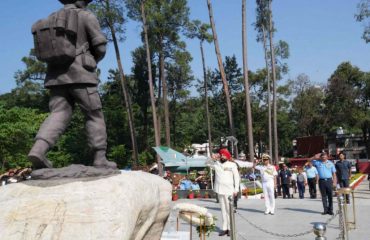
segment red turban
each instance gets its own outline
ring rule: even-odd
[[[219,154],[228,160],[231,160],[231,155],[229,151],[225,148],[219,150]]]

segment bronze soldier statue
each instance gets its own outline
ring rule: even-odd
[[[97,90],[98,78],[96,71],[96,64],[105,56],[107,40],[101,31],[99,23],[95,15],[84,9],[93,0],[58,0],[63,4],[64,8],[50,15],[47,19],[41,20],[33,25],[32,30],[35,42],[35,51],[38,59],[47,63],[47,72],[44,86],[50,90],[49,108],[51,113],[41,126],[37,134],[34,145],[28,155],[34,169],[51,168],[52,164],[46,157],[46,153],[56,142],[60,136],[65,130],[71,120],[75,103],[79,106],[85,118],[88,143],[94,154],[94,167],[115,169],[117,164],[106,159],[107,139],[106,127],[102,110],[101,100]]]

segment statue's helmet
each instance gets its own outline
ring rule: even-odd
[[[80,0],[58,0],[63,4],[72,4]],[[93,1],[94,0],[84,0],[87,4]]]

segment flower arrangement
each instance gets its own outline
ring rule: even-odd
[[[211,232],[215,232],[216,231],[216,227],[215,223],[217,219],[215,216],[212,216],[213,221],[206,220],[207,216],[203,215],[200,215],[200,220],[205,222],[206,221],[209,223],[201,226],[199,224],[196,228],[197,231],[199,235],[200,236],[204,234],[205,235],[208,237],[209,236]]]
[[[190,188],[188,191],[188,198],[190,199],[194,199],[194,193]]]
[[[174,201],[178,200],[178,195],[176,190],[173,190],[172,193],[172,201]]]
[[[204,193],[204,198],[209,198],[209,193],[210,192],[206,191]]]

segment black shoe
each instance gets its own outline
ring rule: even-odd
[[[226,230],[221,232],[220,231],[219,236],[223,236],[228,235],[229,237],[229,230]]]
[[[325,215],[329,213],[326,212],[322,212],[321,215]]]
[[[327,214],[332,215],[334,215],[333,211],[328,211]]]

